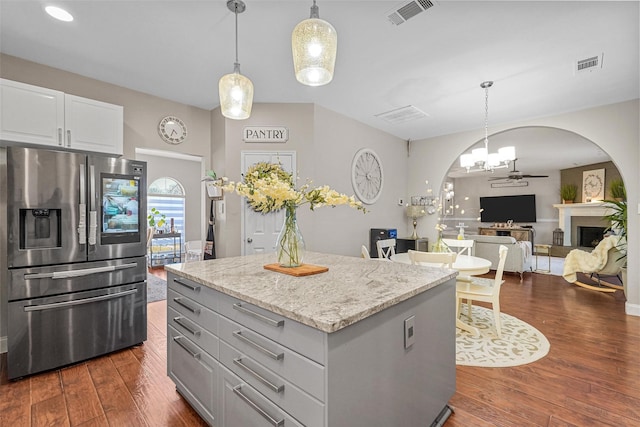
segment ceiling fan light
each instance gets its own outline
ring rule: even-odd
[[[498,149],[498,153],[500,156],[501,161],[503,161],[507,162],[515,160],[516,156],[515,146],[505,146],[507,147],[502,147]]]
[[[219,84],[220,103],[222,115],[230,119],[241,120],[249,118],[251,113],[253,96],[253,85],[250,79],[238,72],[234,72],[220,77]]]
[[[311,11],[311,17],[298,23],[292,33],[292,53],[296,78],[300,83],[310,86],[320,86],[330,83],[333,77],[337,50],[337,33],[334,27],[328,22],[318,18],[318,8],[314,2]]]

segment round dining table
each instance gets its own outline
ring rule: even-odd
[[[454,269],[458,271],[463,275],[469,276],[485,274],[490,270],[492,264],[490,260],[474,256],[466,255],[458,255],[452,267]],[[398,253],[391,256],[391,261],[403,263],[411,264],[408,253]],[[423,262],[419,265],[432,266],[437,267],[441,265],[437,264],[425,263]]]
[[[471,281],[469,276],[485,274],[491,269],[491,261],[483,258],[467,255],[458,255],[452,267],[454,269],[462,273],[457,277],[457,281]],[[466,331],[474,335],[478,335],[479,333],[478,329],[464,322],[458,318],[456,318],[456,327]],[[411,264],[408,253],[399,253],[391,256],[391,261],[408,264]],[[429,266],[440,267],[442,264],[434,264],[421,262],[420,265]]]

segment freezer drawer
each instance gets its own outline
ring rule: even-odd
[[[24,299],[32,299],[68,293],[104,288],[115,285],[130,284],[145,281],[147,276],[145,256],[135,258],[131,258],[40,267],[33,267],[9,270],[8,300],[13,301]]]
[[[15,378],[67,365],[134,345],[146,341],[147,333],[146,310],[146,282],[41,298],[11,302],[8,305],[8,351],[7,358],[9,379]]]

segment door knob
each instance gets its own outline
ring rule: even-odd
[[[252,243],[253,239],[252,241],[252,238],[247,238],[247,243]]]

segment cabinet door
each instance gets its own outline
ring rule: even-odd
[[[50,146],[62,146],[64,129],[64,96],[63,92],[12,81],[0,78],[0,139],[2,140]]]
[[[168,325],[167,354],[167,367],[169,377],[173,380],[181,394],[187,399],[192,406],[208,423],[213,424],[217,415],[218,407],[219,365],[217,361],[175,329]]]
[[[124,107],[72,95],[65,95],[65,147],[86,151],[99,152],[119,155],[123,155],[123,108]]]

